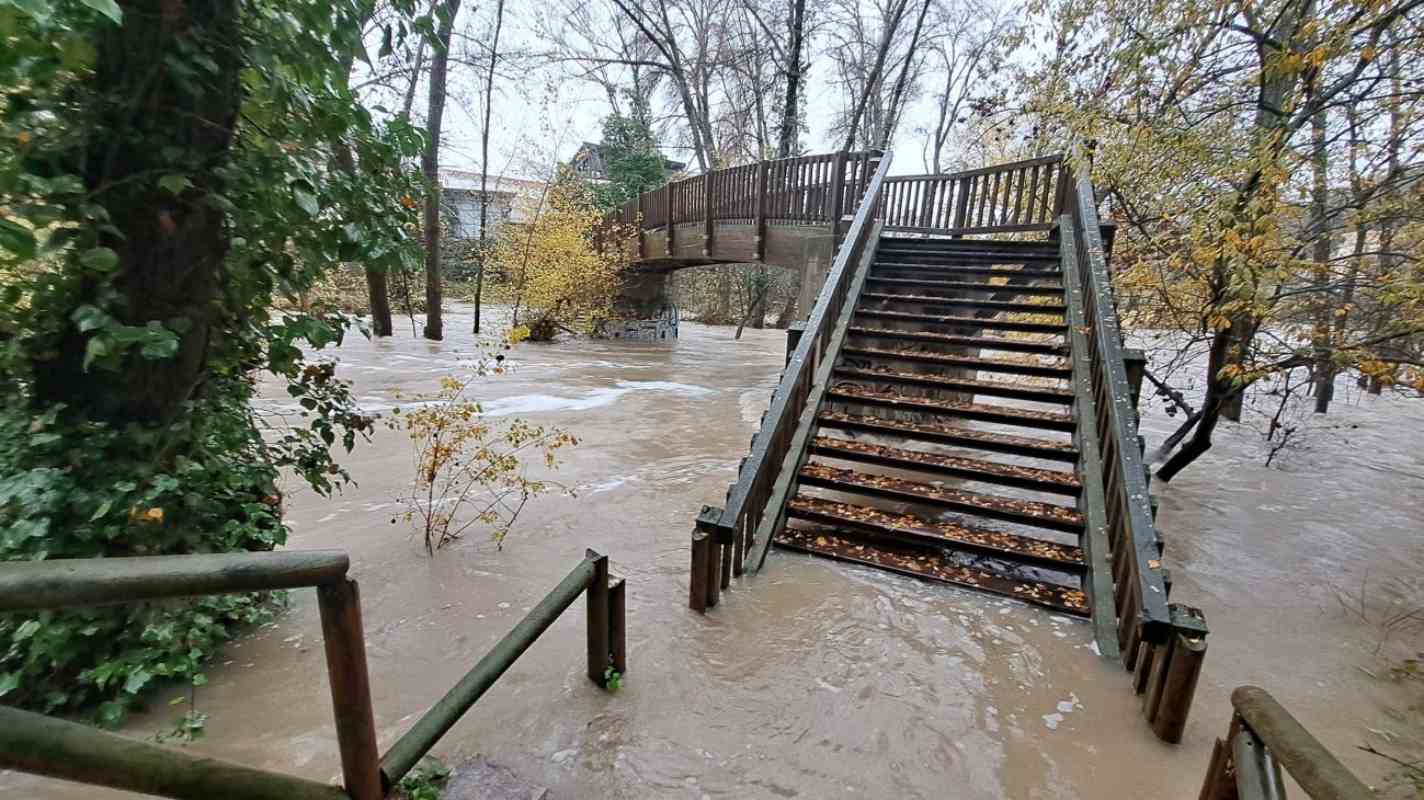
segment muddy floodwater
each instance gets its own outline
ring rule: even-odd
[[[501,551],[477,532],[430,558],[403,522],[393,525],[394,499],[412,475],[411,450],[403,435],[383,430],[345,459],[359,484],[328,500],[292,484],[286,496],[294,549],[339,548],[348,551],[361,589],[378,732],[384,748],[409,726],[592,547],[611,556],[613,572],[627,578],[629,673],[620,692],[605,695],[585,679],[582,601],[554,625],[436,749],[449,764],[480,753],[561,798],[1196,798],[1213,739],[1226,729],[1231,688],[1248,682],[1266,687],[1366,781],[1380,781],[1388,765],[1356,748],[1364,743],[1407,754],[1416,735],[1404,710],[1410,695],[1384,677],[1383,660],[1420,649],[1417,631],[1390,631],[1347,608],[1362,592],[1371,607],[1420,601],[1415,577],[1424,557],[1424,401],[1349,396],[1280,468],[1265,469],[1256,433],[1229,427],[1208,456],[1158,493],[1175,599],[1202,607],[1211,626],[1210,649],[1184,743],[1170,747],[1153,738],[1121,667],[1095,656],[1088,625],[1032,607],[888,573],[775,552],[762,575],[734,587],[705,618],[687,610],[688,537],[700,505],[719,504],[768,400],[784,357],[783,331],[750,331],[737,343],[728,329],[684,324],[680,340],[657,344],[585,341],[515,347],[512,372],[477,384],[486,412],[567,427],[582,439],[557,472],[578,497],[546,496],[529,507]],[[293,591],[290,612],[228,648],[196,702],[209,715],[206,737],[191,750],[321,780],[336,779],[339,769],[314,592]],[[447,318],[447,342],[413,339],[408,326],[387,341],[351,338],[335,355],[367,407],[390,408],[394,393],[430,392],[441,375],[460,374],[476,349],[465,308]],[[12,774],[0,775],[4,797],[72,798],[119,795]],[[149,736],[173,716],[166,693],[127,733]],[[1176,421],[1150,413],[1143,423],[1149,441],[1160,441]],[[269,408],[287,402],[273,385]]]

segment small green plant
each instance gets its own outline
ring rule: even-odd
[[[421,762],[399,781],[397,789],[405,800],[437,800],[452,771],[437,759],[428,755]]]
[[[611,666],[605,668],[604,675],[604,685],[607,691],[612,692],[616,692],[621,688],[623,675]]]

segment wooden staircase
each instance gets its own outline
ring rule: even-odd
[[[834,365],[795,495],[787,501],[788,522],[776,538],[777,546],[1000,594],[1084,617],[1089,611],[1083,587],[1086,565],[1080,542],[1085,520],[1075,504],[1082,487],[1071,465],[1079,459],[1071,434],[1075,427],[1062,278],[1057,241],[984,241],[881,237],[866,281]]]
[[[738,578],[760,572],[773,545],[1014,598],[1089,619],[1098,654],[1124,664],[1156,736],[1171,743],[1181,739],[1205,653],[1207,629],[1199,610],[1169,602],[1171,586],[1136,424],[1143,358],[1123,348],[1108,261],[1113,229],[1098,218],[1096,191],[1062,156],[1049,156],[952,174],[888,176],[889,153],[849,170],[850,155],[835,157],[824,197],[836,254],[809,317],[790,337],[787,365],[722,507],[703,506],[691,535],[688,606],[701,613],[717,605]],[[731,177],[712,177],[702,188],[742,185]],[[840,209],[855,209],[848,227]]]

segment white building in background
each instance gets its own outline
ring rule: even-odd
[[[453,240],[471,240],[480,238],[481,202],[480,190],[481,174],[473,171],[443,168],[438,171],[442,196],[442,212],[448,224],[447,230]],[[503,222],[527,222],[530,209],[537,205],[540,194],[544,189],[545,182],[505,176],[489,176],[485,185],[490,205],[487,217],[491,236]]]

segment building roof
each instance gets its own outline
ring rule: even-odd
[[[543,188],[546,182],[541,180],[534,180],[504,175],[490,175],[487,179],[487,192],[508,192],[513,193],[537,191]],[[480,189],[481,173],[476,171],[447,168],[441,168],[438,173],[442,189],[469,190],[477,191]]]

